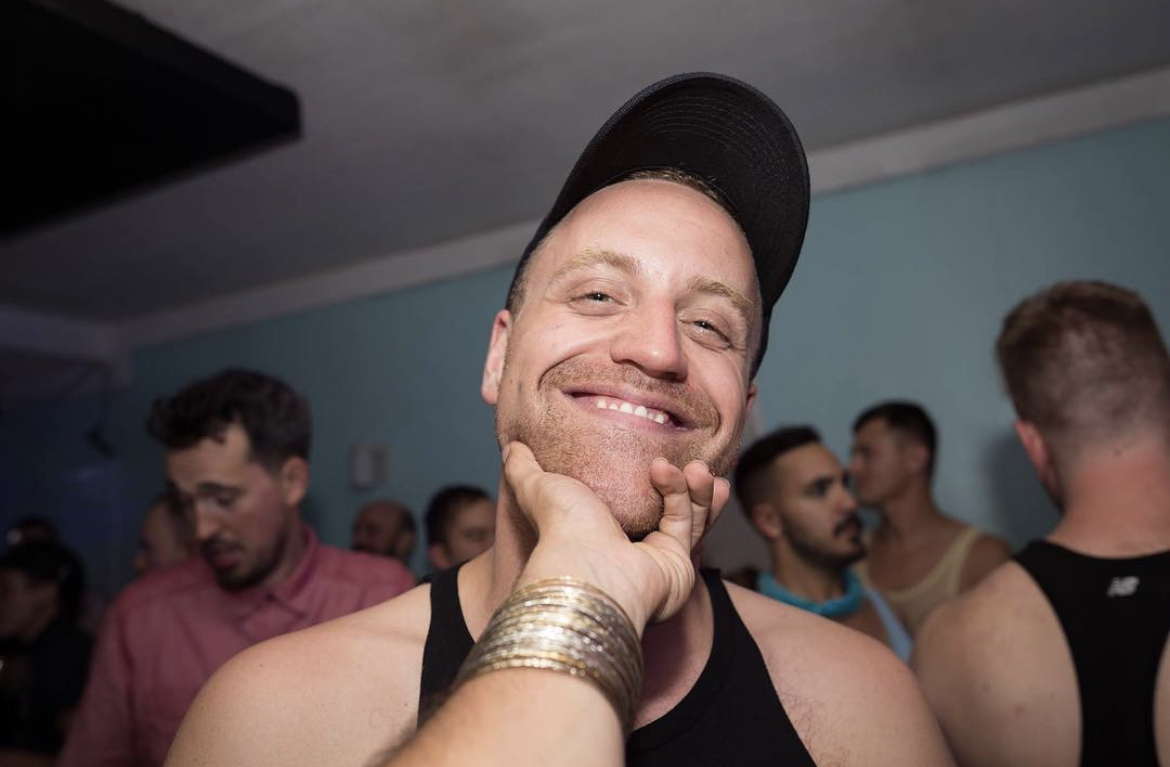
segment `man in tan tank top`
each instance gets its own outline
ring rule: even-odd
[[[867,409],[855,421],[850,467],[856,498],[863,505],[875,508],[881,515],[880,525],[868,540],[869,555],[856,569],[864,584],[880,591],[913,635],[932,608],[972,586],[1012,555],[1006,541],[943,514],[934,500],[931,489],[937,440],[935,425],[922,407],[912,402],[887,401]]]

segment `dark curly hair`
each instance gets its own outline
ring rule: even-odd
[[[290,457],[310,458],[311,424],[309,403],[285,382],[273,376],[245,369],[227,369],[211,377],[194,382],[173,396],[156,399],[147,420],[147,431],[169,450],[181,450],[191,447],[204,438],[221,439],[229,425],[240,424],[249,439],[252,459],[274,472]]]

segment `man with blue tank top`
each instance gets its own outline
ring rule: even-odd
[[[848,765],[932,767],[951,763],[940,733],[907,667],[858,633],[724,582],[713,572],[696,573],[697,545],[729,496],[726,475],[734,464],[774,306],[795,267],[807,222],[809,189],[806,160],[794,130],[777,105],[757,90],[728,76],[695,74],[670,77],[640,92],[607,121],[584,152],[520,260],[505,306],[493,320],[480,393],[495,410],[497,440],[504,458],[493,548],[402,597],[316,631],[294,635],[238,656],[202,691],[172,749],[169,765],[368,765],[429,744],[420,764],[539,764],[638,765]],[[501,732],[516,701],[564,699],[538,696],[544,681],[599,687],[614,709],[595,718],[575,707],[540,706],[542,728]],[[659,561],[665,546],[673,551],[674,577],[626,568],[627,554]],[[523,576],[541,551],[541,581],[525,583]],[[427,722],[427,714],[446,699],[455,706]],[[674,595],[641,606],[644,593]],[[593,564],[573,570],[584,555]]]
[[[918,634],[914,666],[960,763],[965,767],[1166,767],[1170,766],[1170,404],[1170,358],[1152,313],[1135,292],[1100,282],[1068,282],[1054,285],[1021,302],[1005,319],[997,343],[997,358],[1018,417],[1014,427],[1033,466],[1062,516],[1056,527],[960,598],[937,609]]]
[[[734,490],[748,520],[766,542],[771,560],[770,570],[759,573],[755,586],[761,594],[811,612],[867,634],[890,647],[902,660],[908,660],[913,640],[879,592],[865,587],[849,566],[865,555],[858,505],[848,487],[848,474],[811,426],[792,426],[775,430],[752,444],[741,456],[735,470]]]

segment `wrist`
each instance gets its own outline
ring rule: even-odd
[[[642,660],[639,638],[633,624],[620,605],[595,586],[573,577],[554,577],[531,582],[517,588],[497,610],[459,672],[457,685],[487,673],[508,669],[527,668],[560,672],[592,683],[607,697],[628,732],[632,725],[641,692]]]

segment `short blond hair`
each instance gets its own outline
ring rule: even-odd
[[[1005,383],[1019,417],[1035,425],[1046,437],[1075,446],[1083,442],[1157,428],[1170,433],[1170,356],[1151,311],[1137,293],[1102,281],[1060,282],[1024,300],[1005,317],[995,350]]]

